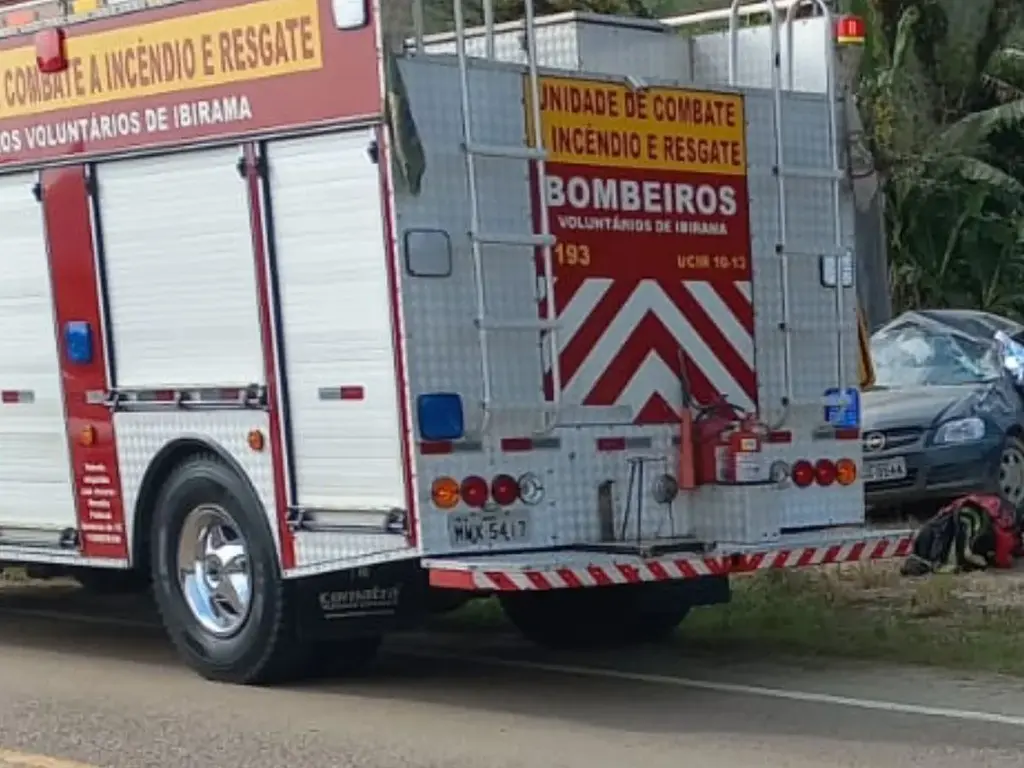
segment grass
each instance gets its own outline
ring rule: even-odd
[[[1024,675],[1024,572],[996,572],[956,575],[934,575],[919,579],[902,578],[894,565],[856,566],[776,572],[734,579],[731,604],[695,610],[679,628],[676,642],[697,649],[848,658],[924,664],[960,669]],[[487,630],[506,626],[496,601],[482,601],[468,606],[446,620],[465,629]]]

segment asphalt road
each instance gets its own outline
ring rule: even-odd
[[[556,657],[540,654],[508,637],[411,635],[393,643],[372,675],[357,680],[320,682],[297,688],[265,690],[207,684],[179,665],[158,631],[139,624],[107,624],[107,618],[149,621],[122,607],[87,608],[105,616],[100,623],[81,622],[82,603],[54,592],[51,599],[0,596],[0,768],[79,768],[83,766],[187,768],[605,768],[699,765],[706,768],[864,766],[875,768],[1024,766],[1024,684],[1004,680],[945,677],[922,671],[770,661],[687,655],[680,648],[620,656]]]

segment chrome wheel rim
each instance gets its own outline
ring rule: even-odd
[[[202,505],[192,510],[185,519],[179,539],[178,554],[178,576],[182,595],[193,616],[206,631],[218,636],[228,636],[237,632],[246,621],[251,607],[252,583],[247,543],[232,519],[222,507],[215,505]]]
[[[1020,506],[1024,500],[1024,451],[1014,445],[1005,448],[1001,458],[999,481],[1000,490],[1005,498],[1016,507]]]

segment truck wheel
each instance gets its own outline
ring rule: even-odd
[[[672,584],[642,584],[568,590],[512,593],[499,597],[509,621],[529,640],[543,647],[555,649],[574,649],[612,647],[660,641],[668,638],[689,612],[689,602],[682,600]]]
[[[280,574],[275,545],[262,506],[246,482],[214,455],[199,455],[181,465],[168,479],[160,492],[155,511],[151,541],[154,594],[166,630],[184,661],[208,680],[241,684],[264,684],[284,680],[298,673],[301,655],[284,582]]]

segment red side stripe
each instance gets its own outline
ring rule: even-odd
[[[454,447],[452,443],[447,441],[433,441],[429,442],[421,442],[419,445],[419,450],[422,455],[446,455],[454,452]]]
[[[433,587],[443,589],[454,589],[468,591],[472,591],[476,589],[474,582],[472,573],[466,571],[444,570],[437,570],[431,569],[429,572],[429,584]]]
[[[286,448],[283,430],[283,420],[280,411],[280,383],[278,379],[279,361],[273,319],[271,312],[272,291],[269,281],[269,257],[264,241],[263,207],[260,178],[256,166],[256,151],[254,145],[248,145],[245,149],[250,210],[250,218],[259,306],[259,314],[268,400],[268,411],[272,468],[274,480],[274,499],[282,566],[285,570],[295,568],[296,560],[294,536],[288,524],[289,504],[288,478],[285,467],[285,454]]]
[[[340,399],[345,400],[365,400],[365,392],[364,387],[357,385],[351,385],[349,386],[342,386],[339,391]]]
[[[502,451],[511,453],[514,452],[527,452],[533,450],[533,441],[529,438],[503,438],[500,443],[500,447]]]
[[[624,451],[626,448],[626,439],[621,437],[606,437],[597,439],[597,450],[600,452],[609,452]]]
[[[76,491],[78,526],[81,532],[81,552],[88,557],[127,559],[129,550],[125,529],[125,516],[135,510],[125,510],[112,411],[101,404],[89,401],[87,392],[109,388],[100,290],[93,239],[91,209],[84,165],[46,169],[42,174],[43,210],[47,233],[57,341],[66,416],[68,445]],[[93,356],[90,362],[74,364],[68,358],[63,329],[72,322],[88,324],[92,338]],[[85,428],[91,428],[92,439],[87,444],[81,438]],[[107,488],[107,496],[99,495],[92,488]]]

